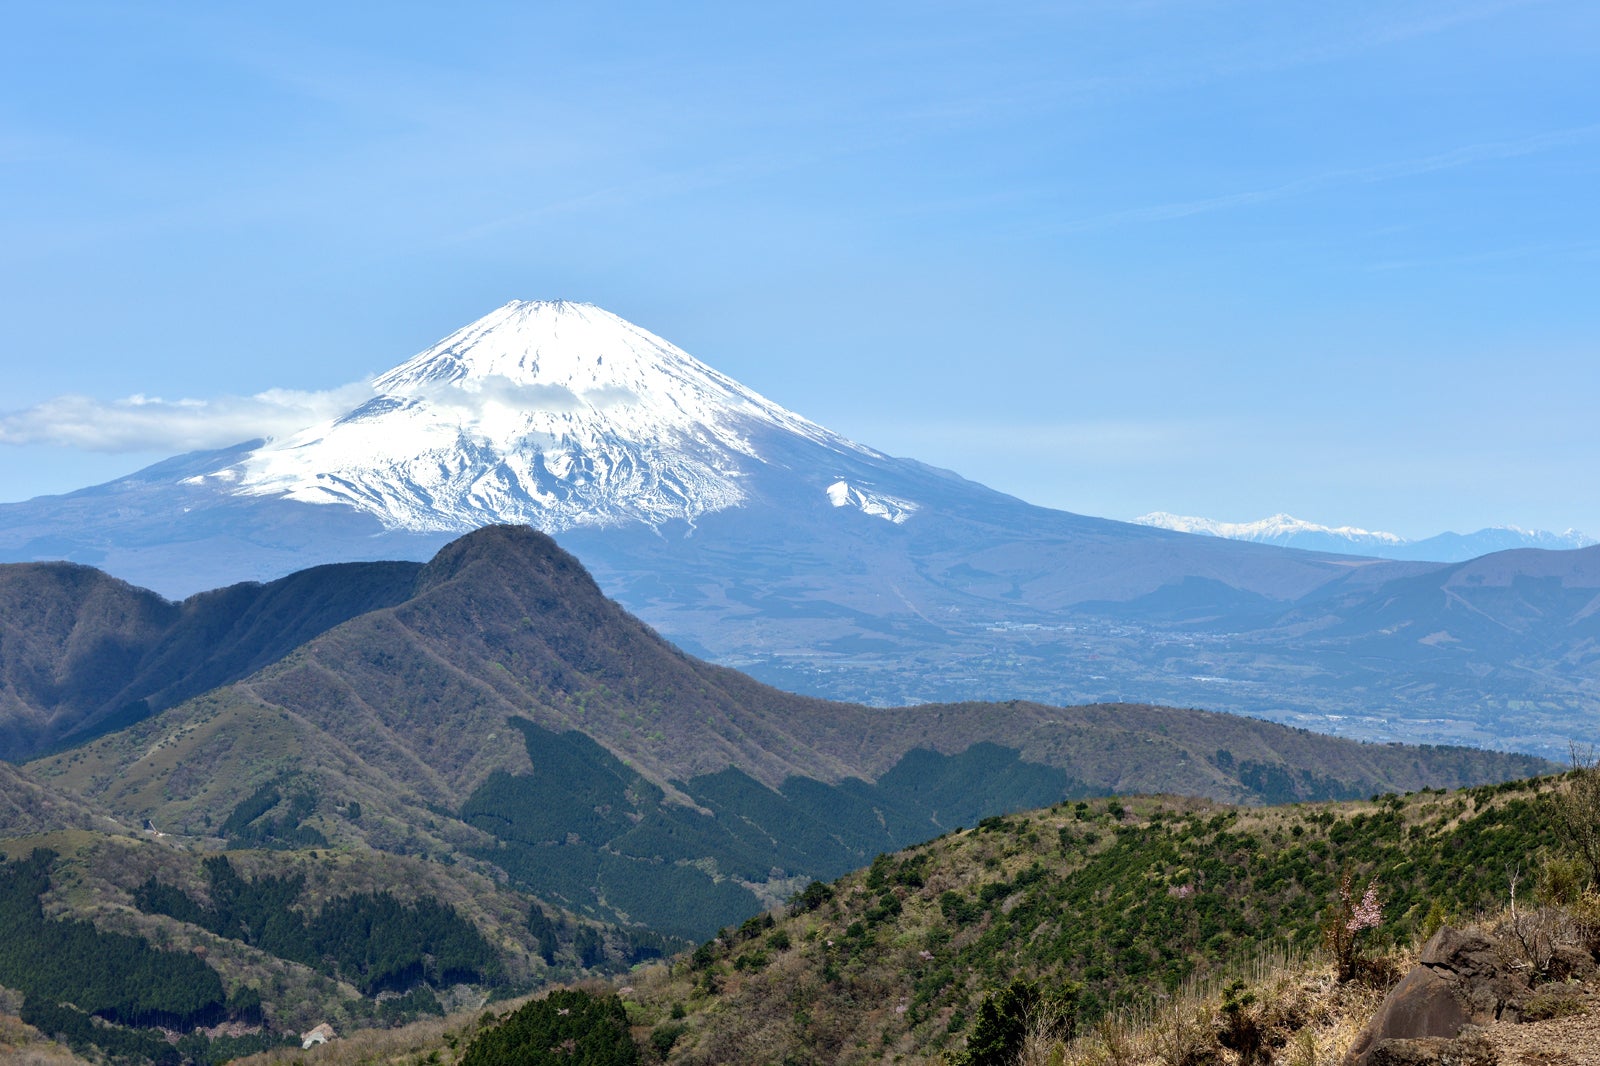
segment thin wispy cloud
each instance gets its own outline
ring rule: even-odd
[[[165,399],[140,395],[109,401],[81,395],[62,395],[25,410],[0,415],[0,444],[20,445],[43,444],[95,452],[182,451],[221,447],[261,437],[283,437],[347,411],[373,395],[370,384],[363,382],[323,391],[270,390],[251,396],[227,396],[211,399]]]

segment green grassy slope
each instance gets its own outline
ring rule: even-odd
[[[1243,808],[1161,798],[1087,801],[1003,818],[885,857],[780,913],[730,929],[672,968],[630,980],[640,1025],[678,1030],[668,1062],[868,1062],[961,1049],[984,997],[1021,978],[1052,994],[1074,993],[1083,1024],[1120,1005],[1143,1001],[1273,944],[1309,951],[1320,942],[1320,922],[1345,873],[1380,882],[1385,917],[1375,940],[1407,940],[1439,920],[1505,905],[1509,870],[1530,871],[1552,839],[1547,811],[1532,786],[1518,783],[1503,788],[1392,797],[1376,803]]]
[[[1547,779],[1453,792],[1433,791],[1368,801],[1261,808],[1164,797],[1085,800],[1003,817],[886,856],[830,884],[813,884],[789,905],[741,923],[669,963],[642,966],[606,985],[581,984],[598,1001],[618,995],[641,1061],[684,1064],[942,1062],[965,1051],[987,1001],[1021,993],[1066,1008],[1080,1033],[1097,1031],[1096,1022],[1124,1011],[1181,1027],[1197,996],[1213,994],[1208,1024],[1228,1024],[1227,980],[1243,975],[1262,996],[1282,994],[1285,979],[1321,989],[1311,998],[1267,1007],[1350,1012],[1318,1023],[1348,1040],[1378,1000],[1370,988],[1341,996],[1319,954],[1323,923],[1346,875],[1356,891],[1375,881],[1382,903],[1382,923],[1363,934],[1361,952],[1369,958],[1423,936],[1438,924],[1499,912],[1508,901],[1510,871],[1521,871],[1525,905],[1554,844]],[[473,1013],[395,1035],[352,1034],[337,1061],[461,1062],[492,1015]],[[549,1011],[499,1015],[527,1026]],[[493,1048],[514,1050],[514,1030],[505,1027]],[[256,1060],[293,1062],[292,1052]],[[1220,1030],[1205,1046],[1220,1054]]]

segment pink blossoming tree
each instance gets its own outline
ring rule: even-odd
[[[1358,898],[1355,894],[1354,879],[1347,872],[1341,879],[1337,899],[1326,912],[1323,925],[1324,943],[1336,962],[1339,981],[1348,981],[1357,976],[1361,968],[1360,939],[1364,931],[1378,928],[1383,918],[1379,881],[1375,879],[1367,884]]]

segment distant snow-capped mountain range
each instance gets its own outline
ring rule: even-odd
[[[1138,524],[1175,531],[1317,551],[1334,552],[1393,559],[1457,562],[1516,547],[1563,550],[1587,547],[1600,542],[1576,529],[1558,533],[1507,526],[1483,528],[1467,535],[1448,532],[1414,541],[1389,532],[1371,531],[1351,526],[1332,527],[1309,522],[1281,513],[1253,522],[1236,523],[1155,511],[1132,520]]]

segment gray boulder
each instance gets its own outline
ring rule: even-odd
[[[1440,929],[1421,950],[1418,963],[1389,993],[1345,1057],[1345,1066],[1399,1066],[1403,1063],[1429,1063],[1469,1065],[1481,1050],[1476,1041],[1457,1041],[1466,1026],[1487,1026],[1515,1005],[1516,997],[1527,990],[1523,979],[1514,972],[1492,940],[1478,932],[1457,930],[1447,926]]]
[[[1498,1057],[1490,1044],[1480,1036],[1475,1035],[1456,1039],[1432,1038],[1404,1039],[1389,1039],[1381,1041],[1372,1048],[1367,1060],[1370,1066],[1497,1066]]]

